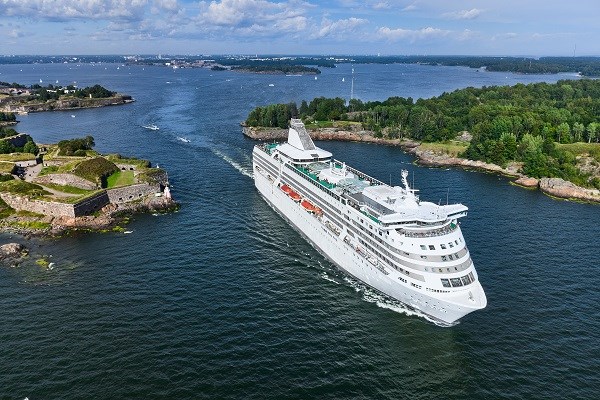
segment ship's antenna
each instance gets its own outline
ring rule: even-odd
[[[354,68],[352,68],[351,88],[350,100],[352,100],[354,97]]]

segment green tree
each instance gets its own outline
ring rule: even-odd
[[[558,138],[558,142],[561,143],[569,143],[570,135],[570,128],[568,123],[564,122],[557,127],[556,131]]]
[[[598,133],[598,128],[600,124],[599,124],[595,122],[590,122],[592,123],[589,123],[586,130],[587,134],[588,143],[590,143],[593,141],[595,141]]]
[[[37,145],[32,141],[28,141],[24,146],[22,151],[26,153],[37,154],[39,150]]]
[[[0,140],[0,154],[6,154],[11,153],[14,151],[14,147],[11,143],[6,140]]]
[[[573,125],[573,138],[575,142],[579,142],[582,141],[584,132],[585,132],[585,127],[582,123],[576,122]]]

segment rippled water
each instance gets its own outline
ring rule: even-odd
[[[255,75],[148,67],[58,65],[0,66],[0,81],[77,83],[81,86],[97,83],[135,96],[134,105],[23,116],[19,128],[43,143],[89,134],[95,136],[98,150],[146,157],[168,170],[182,211],[170,215],[137,217],[129,226],[131,234],[88,234],[52,240],[29,241],[33,260],[18,268],[0,268],[0,399],[118,398],[163,399],[184,398],[416,398],[596,398],[600,383],[600,340],[598,228],[600,207],[553,200],[537,192],[514,187],[503,177],[450,169],[428,169],[412,165],[413,159],[396,148],[354,143],[319,142],[339,158],[382,180],[399,183],[399,169],[409,168],[424,199],[461,201],[471,208],[462,228],[489,300],[487,309],[468,315],[454,327],[442,328],[340,273],[271,210],[255,191],[250,177],[252,141],[242,137],[238,124],[255,105],[325,96],[350,96],[350,65],[342,65],[315,78]],[[354,93],[365,101],[396,96],[428,97],[461,87],[558,79],[554,76],[532,76],[478,72],[465,68],[394,65],[358,65]],[[32,262],[38,255],[52,255],[54,270],[42,270]],[[140,125],[156,123],[160,131],[145,130]],[[2,235],[1,241],[26,239]]]

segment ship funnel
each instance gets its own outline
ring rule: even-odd
[[[298,149],[303,150],[315,150],[316,148],[306,129],[304,125],[300,119],[291,119],[289,131],[288,136],[288,143],[292,146]]]

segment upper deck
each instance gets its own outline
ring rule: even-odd
[[[395,228],[400,227],[421,230],[439,229],[448,225],[454,220],[466,215],[468,208],[461,204],[440,205],[420,200],[416,190],[409,186],[407,179],[408,171],[402,171],[403,187],[388,185],[333,158],[332,154],[315,146],[300,120],[292,120],[287,142],[280,144],[262,144],[257,147],[321,189],[337,200],[358,210],[383,228]]]

